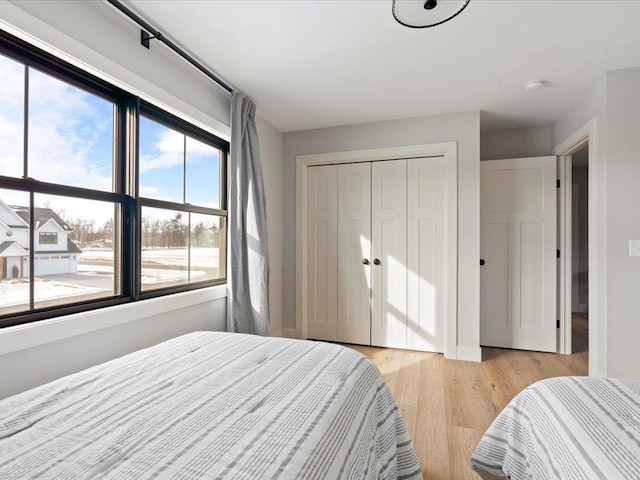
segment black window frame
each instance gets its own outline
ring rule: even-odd
[[[190,204],[186,202],[174,202],[138,196],[138,218],[142,219],[142,207],[153,208],[176,211],[183,213],[197,213],[217,216],[225,219],[225,236],[227,232],[227,175],[229,146],[228,142],[216,137],[193,125],[167,112],[148,102],[140,100],[138,104],[138,117],[143,116],[166,127],[188,136],[215,148],[220,151],[220,209],[210,208]],[[227,283],[226,258],[225,250],[224,266],[225,276],[217,279],[193,282],[179,286],[161,287],[143,291],[141,283],[141,276],[138,277],[136,287],[139,293],[139,298],[144,299],[201,288],[208,285],[218,285]],[[136,251],[142,252],[142,242],[141,222],[138,222],[138,240],[140,244]],[[139,167],[139,149],[136,149],[135,167],[137,171]],[[138,259],[137,270],[141,272],[142,264],[141,254]],[[135,175],[136,192],[139,188],[139,176]],[[135,138],[139,140],[139,128]]]
[[[137,96],[89,73],[0,29],[0,54],[24,64],[26,72],[30,67],[114,103],[113,162],[113,191],[103,191],[39,181],[24,174],[21,178],[0,176],[0,189],[23,191],[29,195],[31,220],[29,225],[31,243],[29,263],[30,295],[29,310],[0,316],[0,329],[6,327],[153,298],[226,283],[226,268],[224,278],[141,292],[141,210],[143,205],[148,206],[160,201],[139,198],[138,189],[138,156],[139,118],[141,111],[152,112],[154,121],[159,118],[173,129],[184,131],[189,135],[220,150],[221,175],[221,206],[216,215],[227,217],[227,167],[230,143],[141,99]],[[94,300],[74,302],[73,297],[69,297],[69,303],[52,307],[34,308],[34,208],[34,197],[39,193],[66,197],[109,202],[119,206],[120,215],[114,219],[115,235],[115,250],[114,276],[117,280],[119,294]],[[28,139],[25,133],[23,154],[24,160],[24,172],[28,172]],[[210,214],[211,210],[184,204],[185,211]],[[24,120],[25,130],[29,120],[26,110]],[[28,75],[25,74],[25,91],[28,91]],[[228,237],[228,229],[225,225],[225,242]],[[25,108],[29,102],[25,96]],[[223,260],[226,267],[226,252]],[[169,202],[172,210],[176,206]]]

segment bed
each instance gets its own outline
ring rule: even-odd
[[[194,332],[145,349],[0,401],[0,478],[4,480],[37,478],[84,479],[142,479],[159,478],[182,479],[214,478],[245,479],[418,479],[423,478],[406,427],[388,388],[375,366],[357,351],[330,344],[217,332]]]
[[[537,479],[604,479],[609,480],[640,479],[640,380],[585,377],[560,377],[540,381],[526,388],[511,401],[493,422],[480,441],[471,458],[472,468],[484,478]]]

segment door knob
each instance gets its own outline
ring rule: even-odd
[[[362,260],[362,264],[367,265],[370,263],[368,259],[366,259],[366,258]]]
[[[374,259],[373,263],[376,265],[380,265],[381,263],[381,261],[380,260],[376,258],[377,259]]]
[[[484,263],[486,263],[484,259],[480,259],[480,265],[482,266],[486,264]]]

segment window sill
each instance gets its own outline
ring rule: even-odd
[[[199,304],[213,301],[227,297],[227,284],[174,294],[80,313],[0,329],[0,355],[6,354],[87,333],[111,327]]]

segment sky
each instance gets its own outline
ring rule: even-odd
[[[112,103],[29,67],[28,150],[29,176],[38,180],[107,191],[112,191],[114,107]],[[219,206],[219,151],[191,138],[186,137],[186,198],[183,191],[185,136],[146,118],[140,118],[140,194],[144,197],[181,202],[185,199],[188,203],[215,208]],[[23,175],[24,112],[25,93],[24,82],[24,65],[0,55],[0,126],[0,175],[19,177]],[[111,205],[49,196],[36,196],[36,206],[48,206],[70,218],[93,217],[99,225],[113,215]],[[24,205],[25,193],[2,190],[0,194],[6,203]]]

